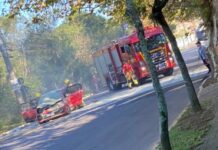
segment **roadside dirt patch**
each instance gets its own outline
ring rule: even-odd
[[[210,77],[206,79],[205,80],[202,85],[203,88],[205,88],[211,85],[213,85],[213,84],[218,82],[217,80]]]
[[[207,100],[202,102],[201,101],[202,111],[194,114],[191,108],[186,109],[183,114],[174,126],[171,128],[170,133],[170,137],[171,145],[173,150],[193,150],[203,143],[204,142],[204,138],[207,134],[211,126],[213,118],[215,117],[214,108],[214,106],[211,100]],[[161,149],[160,145],[156,147],[157,150],[161,150]]]
[[[211,127],[209,131],[205,137],[203,142],[204,143],[195,149],[198,150],[217,150],[218,148],[218,143],[217,145],[218,138],[217,134],[218,134],[218,102],[217,97],[218,99],[218,82],[213,84],[211,81],[211,85],[207,86],[208,87],[202,88],[202,89],[198,94],[199,96],[202,100],[210,98],[214,107],[214,112],[215,116],[211,124]]]
[[[197,113],[193,113],[191,110],[191,108],[188,108],[188,109],[185,113],[179,120],[177,126],[182,130],[208,130],[208,129],[210,125],[210,121],[215,117],[214,110],[214,106],[212,105],[212,101],[210,100],[211,101],[206,101],[201,104],[202,106],[202,111]]]

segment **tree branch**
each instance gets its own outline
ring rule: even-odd
[[[168,0],[155,0],[154,3],[154,8],[153,6],[154,11],[162,11],[162,10],[165,6],[167,4]]]

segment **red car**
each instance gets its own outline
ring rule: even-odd
[[[50,120],[52,120],[65,115],[69,114],[71,110],[70,109],[70,108],[68,104],[66,100],[65,102],[63,95],[63,91],[61,90],[56,90],[49,92],[41,96],[38,102],[37,109],[37,119],[40,124],[43,123],[47,122]]]
[[[72,85],[68,87],[67,87],[64,93],[64,95],[66,98],[66,100],[71,109],[72,110],[76,110],[74,109],[80,108],[84,106],[83,96],[83,92],[82,85],[78,83]]]
[[[37,109],[37,119],[39,123],[43,123],[56,118],[69,114],[71,110],[76,110],[74,109],[80,108],[84,106],[83,97],[83,92],[81,84],[77,83],[72,85],[71,85],[64,89],[56,90],[49,92],[45,94],[39,99]]]
[[[31,104],[33,103],[24,103],[22,104],[21,105],[21,114],[23,118],[26,123],[33,122],[36,120],[37,115],[36,108]]]

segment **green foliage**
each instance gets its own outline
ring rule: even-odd
[[[3,127],[14,123],[18,123],[22,121],[19,110],[19,107],[16,102],[15,99],[11,90],[11,88],[8,84],[4,83],[5,84],[1,84],[0,97],[0,129],[1,131]]]
[[[25,42],[25,47],[27,55],[27,58],[31,67],[30,72],[38,76],[42,82],[46,90],[62,87],[64,79],[68,78],[72,80],[72,82],[78,82],[82,83],[85,89],[92,89],[92,74],[94,70],[94,66],[92,60],[92,52],[96,50],[103,45],[110,42],[115,39],[121,36],[122,32],[119,26],[111,25],[108,21],[103,18],[99,16],[90,15],[86,16],[80,14],[80,15],[71,17],[71,20],[66,22],[51,32],[45,32],[38,34],[29,33],[27,40]]]
[[[40,87],[41,87],[41,83],[37,77],[29,71],[25,54],[23,51],[19,50],[19,43],[22,41],[23,37],[22,38],[16,28],[16,24],[15,24],[14,20],[8,20],[4,18],[1,18],[0,23],[1,29],[5,30],[4,31],[5,38],[7,41],[8,48],[11,49],[7,52],[9,53],[9,57],[13,65],[13,68],[15,73],[17,77],[21,77],[24,78],[25,84],[26,85],[30,88],[30,92],[32,93]],[[16,124],[17,125],[21,123],[22,123],[22,118],[20,114],[20,108],[15,99],[15,97],[10,84],[9,83],[7,75],[6,67],[2,57],[0,57],[0,132],[4,130],[6,130],[12,127]]]
[[[14,123],[18,123],[21,122],[21,118],[19,114],[19,107],[16,102],[12,91],[11,88],[6,79],[6,73],[4,64],[0,58],[0,74],[1,72],[0,79],[0,131],[3,130],[4,127]]]
[[[20,114],[20,108],[15,99],[15,97],[11,87],[7,79],[7,75],[5,65],[3,61],[2,57],[0,57],[0,132],[4,130],[7,130],[10,125],[19,124],[22,122],[22,118]],[[23,57],[20,57],[21,52],[17,51],[15,51],[10,53],[10,57],[14,67],[15,72],[18,77],[23,77],[25,81],[25,83],[30,89],[31,94],[38,90],[41,85],[41,83],[37,78],[36,76],[29,73],[28,74],[24,76],[25,72],[25,67],[22,62],[23,62]]]
[[[31,65],[30,67],[29,64],[29,63],[26,57],[27,56],[24,56],[22,52],[18,50],[12,50],[14,51],[10,52],[11,57],[11,61],[14,68],[14,71],[16,75],[18,78],[20,77],[24,79],[24,83],[29,89],[30,94],[32,95],[40,89],[43,89],[42,84],[38,77],[32,72],[30,72]]]
[[[30,70],[36,74],[43,81],[44,85],[47,89],[53,89],[58,86],[60,86],[65,78],[74,78],[73,76],[77,76],[80,69],[83,68],[82,61],[86,64],[90,62],[89,58],[85,59],[79,59],[84,56],[80,53],[85,53],[88,49],[88,44],[84,43],[87,42],[86,38],[77,25],[73,26],[69,26],[63,25],[51,33],[44,33],[39,35],[35,35],[30,37],[26,44],[26,48],[30,50],[28,53],[28,58],[31,62],[32,69]],[[73,74],[72,70],[75,70],[76,74]],[[77,80],[75,81],[81,82],[81,80]],[[86,56],[89,54],[87,52]]]
[[[195,146],[196,146],[202,143],[202,135],[204,135],[206,131],[207,130],[200,130],[202,131],[195,130],[191,130],[183,131],[177,128],[173,128],[170,132],[170,136],[172,147],[173,150],[188,150]]]
[[[99,16],[91,15],[85,16],[80,15],[75,17],[75,19],[81,23],[84,27],[84,31],[90,38],[91,45],[91,49],[95,51],[104,45],[107,44],[113,40],[114,40],[117,38],[122,36],[123,35],[123,31],[121,29],[121,24],[117,24],[116,22],[113,22],[104,18]]]
[[[211,2],[206,0],[176,0],[172,1],[169,1],[167,6],[166,7],[164,12],[166,17],[169,19],[167,20],[179,20],[177,21],[191,20],[194,18],[201,18],[206,22],[210,19],[211,9]]]
[[[59,15],[55,15],[53,16],[62,18],[63,16],[74,15],[79,12],[84,11],[82,12],[90,13],[99,12],[108,16],[112,16],[115,21],[122,23],[129,19],[125,18],[125,14],[126,6],[124,0],[114,0],[110,1],[106,0],[90,1],[85,0],[73,1],[69,1],[66,3],[62,3],[56,0],[48,0],[44,3],[40,1],[36,1],[31,4],[26,4],[21,0],[16,3],[12,3],[12,1],[6,1],[10,7],[10,11],[5,14],[11,14],[8,16],[15,16],[24,10],[33,13],[32,9],[37,12],[41,12],[46,11],[46,8],[51,8],[52,6],[54,10],[58,10],[54,14],[59,13]],[[168,0],[167,8],[166,6],[165,11],[165,16],[170,20],[189,20],[193,18],[197,18],[199,17],[203,18],[206,22],[210,18],[211,12],[211,1],[205,0]],[[133,0],[139,12],[141,18],[144,19],[149,16],[150,16],[152,7],[154,0],[146,0],[148,1],[140,0]],[[54,4],[65,7],[66,4],[71,7],[71,11],[69,14],[69,10],[65,9],[58,9],[54,6]],[[47,18],[41,17],[42,20]],[[37,20],[36,23],[40,23]],[[95,2],[95,5],[92,4]]]
[[[187,150],[194,149],[198,146],[203,143],[203,140],[205,136],[211,127],[210,122],[214,117],[214,107],[211,100],[205,100],[203,101],[202,102],[202,111],[197,114],[194,114],[191,108],[189,106],[183,113],[176,124],[175,125],[170,131],[170,136],[172,147],[173,150]],[[156,149],[161,149],[159,145]]]

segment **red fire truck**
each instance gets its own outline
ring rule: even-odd
[[[135,31],[132,34],[121,38],[103,47],[99,50],[94,53],[93,56],[94,62],[96,66],[97,70],[102,81],[106,85],[112,90],[122,87],[126,84],[126,80],[124,75],[122,72],[122,67],[124,60],[128,60],[131,64],[134,70],[136,76],[139,81],[142,81],[150,77],[149,72],[142,52],[140,46],[139,40]],[[159,27],[145,27],[144,30],[145,34],[145,38],[147,41],[147,48],[150,54],[159,74],[163,74],[165,76],[169,76],[173,74],[173,68],[175,67],[175,63],[166,38],[161,28]]]

